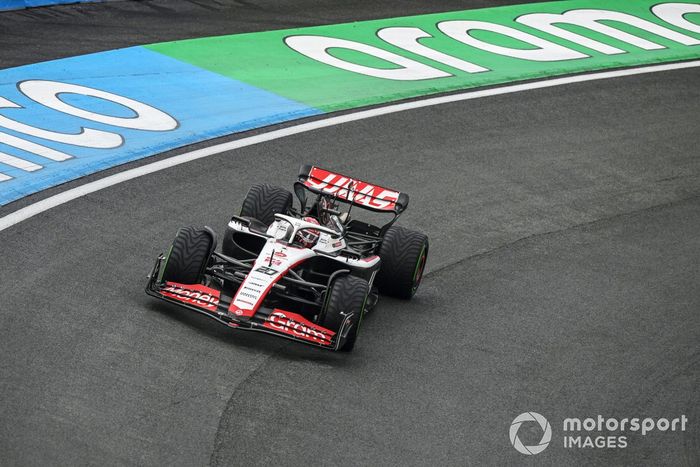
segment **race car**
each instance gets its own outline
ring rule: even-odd
[[[223,236],[221,252],[217,251],[217,236],[211,228],[184,227],[179,230],[168,252],[159,256],[148,278],[146,292],[150,295],[203,314],[234,329],[264,332],[330,350],[351,351],[356,342],[364,314],[375,308],[380,293],[404,299],[412,298],[420,285],[429,250],[428,237],[421,233],[394,224],[408,206],[409,198],[407,194],[313,166],[302,166],[293,188],[299,205],[294,207],[292,192],[266,184],[252,185],[245,198],[240,214],[232,217]],[[380,226],[354,218],[358,210],[386,215],[388,222]]]

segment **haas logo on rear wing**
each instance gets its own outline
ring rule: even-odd
[[[359,206],[378,211],[401,212],[408,206],[408,195],[346,176],[316,167],[304,166],[300,172],[300,182],[311,191],[336,196],[338,200],[354,204]]]

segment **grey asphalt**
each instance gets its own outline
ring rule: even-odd
[[[699,70],[693,69],[580,84],[437,106],[345,124],[230,152],[131,181],[61,206],[0,233],[0,462],[4,465],[405,465],[611,465],[698,465],[700,461],[699,411],[700,243]],[[400,222],[430,235],[431,255],[425,280],[413,302],[384,299],[367,321],[353,354],[333,354],[264,336],[235,333],[201,317],[150,299],[142,291],[147,271],[181,225],[209,225],[220,232],[253,181],[290,186],[300,164],[310,162],[392,186],[411,194],[411,206]],[[629,433],[626,449],[564,449],[561,422],[565,417],[596,417],[599,413],[607,417],[689,417],[688,432]],[[513,417],[528,410],[543,414],[553,425],[552,444],[540,455],[527,457],[512,449],[507,433]],[[542,433],[529,429],[520,436],[533,445]]]

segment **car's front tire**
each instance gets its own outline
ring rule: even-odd
[[[161,280],[185,284],[193,284],[200,283],[212,251],[215,245],[215,238],[210,229],[199,229],[192,227],[186,227],[178,230],[164,264]]]
[[[354,314],[350,321],[351,327],[343,345],[338,349],[349,353],[354,348],[364,314],[369,290],[369,283],[361,278],[349,275],[342,275],[333,280],[328,291],[324,307],[319,321],[320,325],[337,333],[340,329],[347,314]]]

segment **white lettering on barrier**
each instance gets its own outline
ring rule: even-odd
[[[558,61],[585,58],[589,56],[514,28],[482,21],[468,21],[454,20],[439,23],[438,28],[449,37],[470,46],[489,52],[510,57],[533,61]],[[523,49],[500,46],[477,39],[471,35],[469,31],[487,31],[504,35],[536,47],[535,49]]]
[[[698,45],[699,41],[691,37],[629,14],[614,11],[591,9],[583,9],[569,11],[561,14],[541,13],[526,14],[516,19],[517,22],[605,54],[618,54],[627,52],[620,49],[553,25],[562,23],[573,25],[593,31],[646,50],[655,50],[667,48],[664,46],[599,22],[605,20],[626,24],[685,45]]]
[[[0,162],[25,171],[32,172],[38,170],[42,168],[42,166],[16,157],[6,153],[0,151]]]
[[[419,39],[433,37],[418,27],[391,27],[381,29],[377,33],[378,37],[390,44],[405,50],[465,72],[474,73],[489,71],[489,69],[435,50],[428,47],[420,43]]]
[[[0,132],[0,143],[2,143],[55,161],[64,161],[72,158],[72,156],[56,150],[11,135],[6,133]],[[19,169],[27,171],[34,171],[44,167],[8,154],[5,154],[4,160],[0,160],[1,162]],[[13,177],[0,173],[0,182],[11,180]],[[13,160],[13,163],[8,162]]]
[[[609,55],[627,53],[621,49],[554,25],[560,23],[572,25],[595,32],[646,50],[657,50],[667,48],[662,45],[600,22],[605,21],[621,23],[687,46],[700,45],[700,40],[630,14],[611,10],[591,9],[577,9],[559,14],[545,13],[530,13],[515,19],[515,25],[521,24],[598,52]],[[320,62],[349,71],[374,77],[393,80],[419,80],[448,77],[453,75],[380,48],[354,41],[323,36],[292,36],[285,39],[287,45],[298,52]],[[531,61],[549,62],[587,58],[588,55],[512,27],[483,21],[450,20],[438,23],[438,29],[450,38],[475,48],[500,55]],[[434,37],[418,27],[388,27],[377,31],[378,37],[396,47],[468,73],[490,71],[482,66],[425,46],[418,40]],[[651,10],[658,18],[672,25],[685,30],[700,33],[700,25],[691,22],[684,17],[689,13],[700,13],[700,5],[683,3],[664,3],[653,6]],[[332,56],[327,51],[331,48],[344,48],[364,53],[401,66],[395,69],[381,69],[358,64]],[[486,31],[506,36],[536,47],[528,49],[506,47],[483,41],[471,35],[471,31]]]
[[[166,113],[144,103],[108,92],[84,86],[53,81],[37,80],[22,81],[18,87],[29,98],[45,106],[70,115],[105,124],[124,128],[149,131],[168,131],[177,128],[178,124],[176,120]],[[135,113],[136,117],[117,117],[93,112],[67,104],[59,98],[59,94],[75,94],[103,99],[126,107]]]
[[[656,5],[651,9],[652,13],[662,20],[679,28],[698,33],[700,33],[700,25],[686,20],[684,16],[691,13],[700,13],[700,5],[684,3],[666,3]]]
[[[294,50],[310,58],[334,67],[374,77],[403,81],[431,79],[452,76],[448,73],[422,63],[377,47],[349,40],[323,36],[301,35],[287,37],[284,42]],[[332,48],[338,48],[351,50],[375,57],[399,66],[399,68],[388,69],[378,68],[357,64],[335,57],[327,51]]]
[[[59,162],[70,159],[74,156],[56,150],[6,133],[0,132],[0,142],[9,146],[12,146],[25,151],[36,154],[42,157]]]
[[[0,126],[22,133],[51,141],[85,147],[103,149],[108,149],[118,147],[123,143],[122,137],[117,134],[100,130],[81,127],[80,132],[76,134],[64,133],[60,133],[39,128],[16,121],[0,114]],[[23,107],[4,98],[0,97],[0,109],[7,108],[22,109]]]
[[[108,92],[80,85],[43,80],[28,80],[18,84],[19,90],[29,98],[42,105],[65,114],[113,126],[130,129],[149,131],[168,131],[177,128],[178,123],[173,117],[162,111],[144,103]],[[97,149],[111,149],[121,146],[124,140],[120,134],[97,129],[80,127],[80,133],[62,133],[35,127],[15,120],[0,113],[0,126],[15,131],[39,138],[55,142]],[[76,94],[106,100],[128,108],[136,115],[132,117],[117,117],[94,112],[73,106],[61,100],[60,94]],[[0,142],[55,161],[63,161],[74,158],[71,155],[0,131]],[[0,152],[0,162],[25,171],[38,171],[42,166],[8,154]],[[20,105],[0,96],[0,108],[23,109]],[[13,178],[0,172],[0,183]]]

